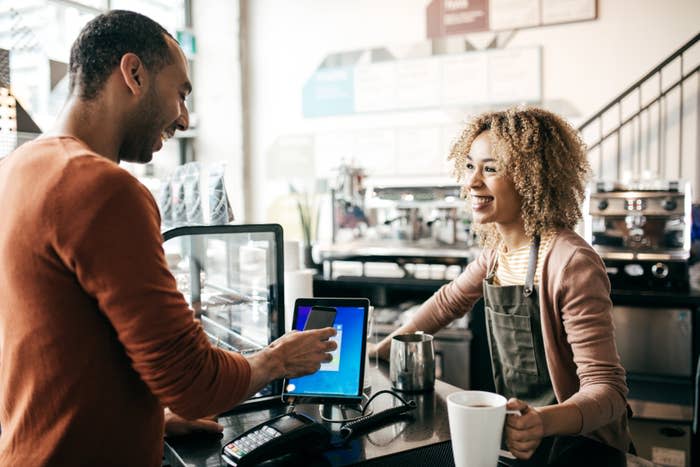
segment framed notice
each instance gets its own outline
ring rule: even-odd
[[[432,0],[426,9],[426,29],[428,38],[434,38],[449,35],[462,34],[488,30],[488,12],[489,0]]]
[[[580,21],[593,20],[597,18],[597,0],[432,0],[426,8],[426,25],[427,37],[432,39],[452,35],[459,35],[488,30],[494,31],[511,30]]]
[[[541,0],[542,12],[542,23],[547,24],[562,23],[585,20],[591,20],[596,18],[596,4],[595,0]]]
[[[539,5],[539,0],[490,0],[490,19],[489,19],[491,30],[502,30],[517,29],[536,26],[540,24]]]

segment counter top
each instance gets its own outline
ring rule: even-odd
[[[446,402],[446,395],[461,389],[438,380],[433,392],[416,395],[401,395],[405,398],[416,401],[418,408],[411,412],[412,418],[406,417],[397,422],[375,430],[368,434],[351,440],[346,447],[326,452],[312,463],[308,457],[304,459],[304,465],[327,465],[342,466],[384,457],[438,443],[448,442],[450,438]],[[261,409],[223,415],[217,421],[224,426],[224,436],[220,439],[209,437],[209,439],[184,437],[166,440],[165,452],[167,461],[174,467],[188,466],[192,465],[227,466],[220,458],[219,454],[224,444],[250,428],[286,411],[286,407],[279,402],[269,406]],[[382,362],[379,368],[370,368],[370,378],[373,393],[390,387],[388,375],[388,366]],[[376,411],[395,406],[398,401],[388,394],[384,394],[377,397],[372,403],[372,408]],[[320,420],[320,405],[297,404],[296,410]],[[341,424],[323,423],[336,434]],[[283,465],[289,465],[288,461]]]
[[[412,411],[412,415],[350,440],[344,447],[331,450],[315,456],[300,458],[288,457],[281,461],[266,463],[266,465],[343,466],[347,465],[408,466],[414,465],[453,466],[446,400],[447,395],[460,389],[438,380],[433,392],[416,395],[403,395],[407,399],[416,401],[418,408]],[[279,402],[266,407],[222,415],[218,420],[224,427],[223,437],[207,436],[190,436],[166,439],[165,456],[167,462],[174,467],[196,466],[223,467],[227,465],[220,457],[220,452],[225,443],[252,427],[286,411]],[[545,439],[531,461],[526,462],[501,458],[498,465],[516,466],[559,465],[585,465],[636,466],[652,466],[649,462],[635,456],[627,455],[585,437],[578,436]],[[377,367],[369,368],[373,393],[390,387],[387,364],[382,363]],[[396,404],[395,398],[383,393],[372,404],[374,410],[382,410]],[[320,420],[319,405],[297,405],[297,410]],[[339,424],[324,423],[337,434]]]
[[[342,243],[318,244],[315,249],[323,260],[343,260],[364,258],[369,261],[376,257],[382,258],[393,257],[405,257],[456,258],[472,261],[478,255],[478,249],[471,247],[466,247],[462,245],[449,245],[426,239],[414,242],[394,240],[390,241],[371,241],[359,240]]]

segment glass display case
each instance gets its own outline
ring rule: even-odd
[[[284,333],[283,247],[282,228],[276,224],[253,225],[191,226],[176,228],[163,232],[164,248],[168,265],[176,280],[179,289],[186,298],[213,344],[225,349],[246,354],[261,349]],[[250,401],[281,395],[281,381],[275,381],[253,397]]]

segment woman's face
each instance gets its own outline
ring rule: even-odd
[[[483,224],[493,222],[503,227],[515,224],[522,224],[521,211],[521,198],[516,191],[513,183],[509,177],[499,169],[490,139],[490,131],[485,131],[478,135],[474,140],[467,158],[466,182],[471,200],[474,221]]]

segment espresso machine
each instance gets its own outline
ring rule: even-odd
[[[460,187],[456,185],[447,185],[443,186],[374,186],[368,189],[365,203],[371,236],[390,242],[400,242],[414,246],[436,247],[437,246],[463,248],[471,245],[471,222],[466,202],[460,198]]]
[[[375,184],[362,179],[354,172],[353,176],[344,178],[347,182],[332,193],[333,213],[333,235],[331,244],[318,243],[315,250],[323,266],[323,274],[327,277],[335,276],[333,262],[360,262],[359,276],[380,274],[374,266],[365,267],[366,263],[394,264],[398,269],[391,267],[387,274],[399,273],[401,277],[434,276],[452,276],[462,270],[474,256],[474,237],[471,227],[471,214],[465,201],[460,198],[460,185],[431,185]],[[342,188],[348,186],[357,188],[345,194]],[[447,271],[446,267],[455,266],[458,270]],[[363,183],[355,183],[359,178]]]
[[[367,220],[364,210],[364,203],[366,191],[364,184],[366,175],[363,168],[342,163],[339,168],[335,186],[331,190],[332,240],[335,244],[340,231],[346,233],[346,237],[353,238],[361,237],[367,225]]]
[[[678,181],[657,181],[628,183],[596,182],[589,187],[585,207],[585,237],[603,258],[613,289],[686,291],[689,287],[688,262],[690,255],[691,202],[690,184]]]
[[[341,163],[334,186],[331,190],[332,244],[347,244],[352,242],[354,246],[388,246],[403,246],[415,248],[456,247],[461,248],[472,246],[473,241],[471,230],[471,217],[465,201],[460,198],[460,185],[431,185],[377,184],[368,178],[363,168]]]

